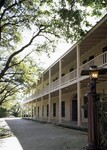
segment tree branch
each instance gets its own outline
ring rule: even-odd
[[[1,72],[0,75],[0,79],[5,75],[6,71],[10,68],[10,64],[13,58],[17,55],[23,51],[28,47],[31,45],[34,40],[44,29],[44,28],[40,29],[39,30],[30,40],[27,44],[20,49],[13,53],[13,55],[12,53],[8,59],[4,68]]]
[[[18,65],[22,62],[33,52],[35,51],[33,49],[31,52],[27,54],[24,58],[17,63],[14,63],[14,64],[9,67],[12,67]]]
[[[0,100],[0,104],[1,106],[4,101],[5,103],[6,98],[11,96],[19,90],[20,89],[16,89],[14,88],[16,88],[20,85],[17,85],[15,86],[9,90],[6,91],[6,92]],[[16,90],[14,92],[14,89]]]
[[[0,90],[0,94],[2,94],[7,88],[9,84],[9,82],[7,85]]]
[[[8,7],[9,8],[4,9],[3,13],[1,14],[0,21],[2,19],[6,11],[7,11],[18,4],[19,3],[20,4],[24,1],[26,0],[20,0],[17,4],[17,1],[14,1],[16,2]],[[1,0],[0,3],[1,1],[0,6],[0,8],[3,7],[4,3],[5,5],[6,0]]]

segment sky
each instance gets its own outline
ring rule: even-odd
[[[50,56],[49,58],[46,54],[42,54],[44,55],[40,57],[40,60],[42,64],[43,62],[43,67],[46,69],[47,68],[52,64],[60,57],[73,45],[69,43],[59,43],[57,46],[56,51],[55,52],[50,54]]]
[[[55,52],[52,52],[50,55],[50,57],[47,56],[47,53],[43,53],[39,55],[34,54],[33,56],[32,54],[33,59],[36,60],[37,63],[45,69],[46,69],[60,57],[73,45],[71,43],[67,43],[64,39],[60,39],[57,45],[56,46]],[[24,45],[29,42],[29,41],[33,34],[33,30],[31,31],[27,30],[23,30],[25,31],[22,33],[23,40],[19,47],[19,48],[23,46],[21,45]],[[24,51],[20,54],[20,58],[21,56],[22,58],[33,49],[35,48],[33,43],[31,46],[26,49],[26,51]],[[37,42],[35,43],[39,43],[40,40],[40,42],[45,39],[41,38],[43,37],[40,37],[36,38],[36,39],[34,43]]]

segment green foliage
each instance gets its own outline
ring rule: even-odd
[[[6,108],[4,108],[0,107],[0,118],[5,117],[7,117],[8,112]]]
[[[9,109],[10,115],[17,117],[20,116],[21,112],[21,108],[19,103],[15,103],[17,104],[13,105],[13,107],[11,107],[10,111]]]
[[[41,0],[14,0],[16,1],[10,0],[1,0],[1,14],[0,18],[1,22],[0,27],[0,38],[1,42],[0,53],[0,63],[1,67],[0,78],[0,94],[1,98],[0,101],[0,105],[5,101],[9,100],[18,92],[26,87],[30,89],[31,87],[36,81],[41,72],[41,68],[39,68],[37,62],[36,63],[37,57],[37,53],[41,53],[44,52],[48,54],[55,49],[55,44],[58,39],[63,37],[66,39],[70,39],[70,42],[75,41],[86,34],[89,29],[91,25],[86,18],[89,16],[98,16],[103,14],[102,7],[106,12],[107,6],[107,0],[100,1],[88,0],[58,0],[60,1],[53,0],[49,0],[45,1]],[[23,43],[25,38],[31,37]],[[24,51],[23,57],[20,55]],[[26,36],[22,35],[26,32]]]
[[[65,27],[66,32],[65,33],[67,38],[73,37],[72,38],[72,40],[76,40],[85,35],[90,28],[92,26],[90,22],[88,21],[88,17],[92,17],[96,16],[98,18],[102,17],[105,13],[103,13],[107,11],[107,0],[102,1],[98,0],[99,1],[89,0],[78,0],[74,1],[68,0],[62,0],[58,1],[60,2],[59,16],[66,28]],[[87,27],[87,31],[86,29],[85,27]]]

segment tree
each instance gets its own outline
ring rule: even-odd
[[[8,112],[6,108],[0,107],[0,118],[3,117],[7,117]]]
[[[13,104],[13,108],[12,106],[10,110],[9,109],[10,115],[16,116],[14,117],[19,117],[17,116],[21,115],[21,107],[19,103],[17,102],[14,106]]]
[[[102,16],[106,14],[107,10],[107,0],[102,1],[98,0],[97,1],[93,0],[60,0],[60,5],[59,14],[63,24],[66,26],[66,32],[68,36],[66,37],[71,38],[72,36],[73,40],[81,39],[80,38],[86,34],[88,30],[92,27],[92,20],[95,21],[95,18],[97,22]],[[91,17],[91,20],[90,20],[89,21],[89,17]]]
[[[45,41],[42,43],[42,47],[39,43],[38,45],[38,49],[36,46],[36,51],[39,52],[41,48],[48,48],[47,46],[47,42],[51,42],[48,37],[44,34],[45,27],[46,25],[45,17],[42,21],[41,18],[42,12],[41,7],[40,10],[38,8],[39,6],[43,7],[42,2],[34,2],[22,0],[18,1],[5,1],[3,6],[2,4],[1,23],[0,29],[1,33],[1,41],[2,45],[1,54],[1,66],[3,66],[3,67],[0,73],[1,90],[0,92],[1,96],[0,104],[8,97],[18,90],[16,87],[20,87],[20,83],[21,84],[27,85],[25,84],[25,80],[27,84],[35,76],[32,76],[33,72],[37,71],[37,65],[36,67],[33,63],[32,67],[33,66],[31,69],[27,61],[25,65],[25,58],[21,59],[21,60],[16,57],[14,56],[16,56],[23,51],[29,46],[30,46],[36,37],[41,36],[45,37],[46,40],[42,39]],[[29,29],[31,28],[32,24],[35,20],[35,32],[32,36],[28,43],[23,46],[17,50],[16,44],[19,44],[20,39],[21,41],[20,35],[21,37],[20,31],[22,31],[22,27],[26,28],[25,27],[25,26]],[[48,16],[48,12],[49,11],[45,12]],[[40,14],[39,18],[38,16],[39,12]],[[47,52],[47,49],[43,50]],[[32,63],[30,60],[30,64]],[[22,66],[23,68],[19,67]],[[43,35],[40,34],[42,33]]]
[[[21,64],[15,66],[10,69],[12,70],[7,71],[7,72],[3,78],[2,78],[0,82],[1,82],[0,87],[0,105],[5,102],[8,101],[13,98],[12,95],[16,95],[16,93],[24,92],[21,90],[24,90],[25,86],[27,88],[31,87],[34,82],[36,79],[36,77],[38,73],[38,69],[35,65],[33,68],[33,63],[31,69],[30,67],[31,65],[29,64],[33,61],[29,60],[29,63],[26,64],[24,61],[20,63]]]
[[[1,22],[0,27],[0,37],[1,41],[0,56],[0,63],[1,67],[0,78],[0,90],[1,98],[0,105],[9,97],[13,94],[17,92],[21,88],[30,86],[35,79],[35,75],[31,72],[37,72],[38,68],[36,64],[34,64],[28,56],[30,55],[32,57],[31,53],[39,53],[43,51],[48,52],[54,44],[54,42],[57,38],[64,37],[73,41],[77,40],[79,38],[84,35],[87,31],[83,29],[83,25],[89,27],[90,23],[87,20],[87,16],[91,15],[88,10],[89,6],[93,15],[99,15],[101,11],[100,11],[102,7],[106,8],[106,0],[102,1],[95,2],[94,0],[89,1],[81,0],[76,1],[72,0],[73,1],[67,0],[58,0],[60,1],[52,0],[46,0],[48,1],[40,0],[0,0],[1,15],[0,18]],[[24,35],[25,31],[27,35],[31,32],[29,40],[25,43],[23,43]],[[19,55],[25,52],[23,57]],[[94,7],[98,8],[96,12]],[[34,45],[32,49],[32,44]],[[29,51],[28,49],[29,46]],[[37,76],[38,72],[36,75]]]

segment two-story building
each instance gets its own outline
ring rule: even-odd
[[[31,92],[30,96],[28,96],[24,99],[23,104],[23,117],[26,117],[42,121],[59,123],[60,124],[64,122],[75,123],[76,123],[77,126],[81,126],[81,124],[87,122],[87,110],[85,110],[83,106],[87,103],[87,99],[86,96],[85,96],[88,90],[89,76],[81,76],[81,71],[84,69],[89,69],[89,67],[93,65],[97,65],[100,68],[104,67],[107,68],[107,15],[106,15],[88,32],[86,36],[81,39],[75,44],[64,54],[56,61],[46,70],[45,70],[40,79]],[[107,94],[107,75],[103,76],[100,76],[97,82],[97,92],[100,93],[104,92],[103,93]]]

